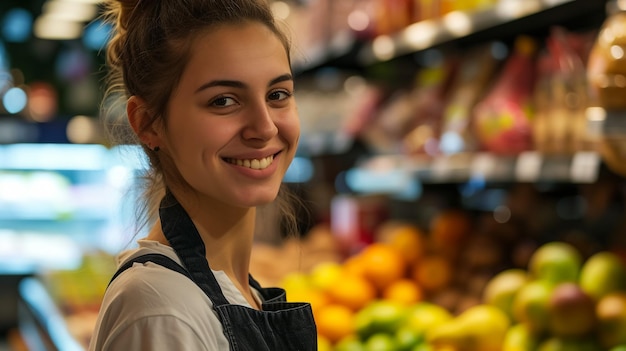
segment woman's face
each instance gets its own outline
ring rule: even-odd
[[[168,154],[181,177],[195,193],[205,200],[216,201],[239,207],[253,207],[273,201],[277,195],[282,179],[295,154],[300,132],[299,120],[293,93],[294,85],[287,53],[281,41],[264,25],[252,22],[241,25],[229,25],[221,26],[197,37],[192,44],[190,60],[169,102],[167,127],[159,129],[161,151]]]

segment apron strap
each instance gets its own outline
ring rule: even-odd
[[[111,279],[107,287],[122,273],[126,270],[132,267],[133,263],[141,263],[152,262],[154,263],[170,269],[186,276],[190,278],[189,274],[186,269],[181,266],[176,262],[170,258],[164,255],[155,253],[153,254],[147,254],[138,256],[131,259],[126,262],[121,266],[120,266]]]
[[[208,262],[205,257],[206,253],[205,246],[192,220],[184,209],[168,189],[160,204],[159,212],[163,233],[179,257],[189,273],[190,278],[200,287],[211,300],[215,306],[227,305],[229,303],[224,296],[216,279],[210,269]]]

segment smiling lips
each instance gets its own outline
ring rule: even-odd
[[[225,158],[226,162],[236,165],[257,170],[261,170],[266,168],[271,165],[274,159],[274,154],[269,156],[261,159],[241,159]]]

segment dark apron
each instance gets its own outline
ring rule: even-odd
[[[258,310],[245,306],[230,304],[225,298],[217,281],[210,268],[205,256],[205,246],[191,219],[172,194],[168,192],[162,201],[159,211],[163,232],[187,270],[170,267],[186,275],[200,287],[212,302],[230,346],[230,350],[279,351],[313,351],[317,350],[317,333],[310,303],[286,302],[286,294],[282,288],[263,288],[249,275],[249,281],[251,286],[259,291],[263,299],[262,310]],[[133,262],[149,260],[169,267],[174,261],[145,258]],[[133,264],[129,261],[127,267]],[[169,265],[165,261],[172,261]]]

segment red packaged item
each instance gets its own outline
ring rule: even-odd
[[[484,150],[499,154],[515,154],[532,149],[533,142],[532,137],[532,121],[533,115],[532,98],[536,75],[536,64],[535,59],[537,48],[535,40],[527,36],[521,36],[516,39],[513,51],[507,60],[498,78],[485,97],[477,105],[474,110],[474,130],[479,142]]]

